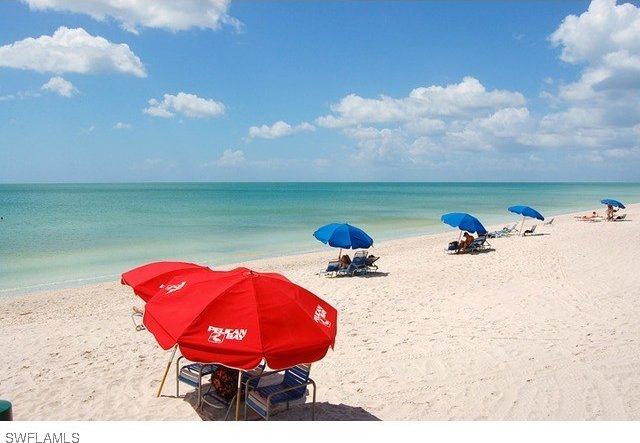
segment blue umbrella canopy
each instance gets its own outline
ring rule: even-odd
[[[331,223],[317,229],[313,234],[315,238],[322,242],[331,246],[347,249],[368,248],[373,244],[373,239],[365,232],[360,228],[344,223]]]
[[[605,199],[601,200],[602,205],[603,204],[609,205],[609,204],[615,207],[622,208],[620,209],[625,209],[625,206],[620,202],[616,200],[612,199]]]
[[[466,213],[449,213],[441,216],[441,221],[453,227],[456,227],[463,231],[472,232],[478,233],[479,235],[483,235],[487,233],[487,231],[478,219]]]
[[[544,221],[544,216],[534,209],[528,206],[516,205],[517,206],[512,206],[508,208],[509,211],[518,214],[523,215],[523,217],[528,217],[535,218],[539,220]]]

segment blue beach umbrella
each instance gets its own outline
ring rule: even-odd
[[[453,227],[458,227],[461,231],[474,232],[483,235],[488,232],[478,219],[466,213],[448,213],[441,216],[441,221]]]
[[[604,199],[600,201],[602,202],[600,203],[607,205],[611,205],[618,208],[625,209],[625,206],[620,202],[616,200],[612,199]]]
[[[512,206],[508,208],[509,211],[523,216],[523,219],[520,231],[522,232],[523,227],[525,218],[526,217],[534,218],[539,220],[544,221],[544,216],[534,209],[528,206],[520,205],[515,205],[517,206]]]
[[[320,241],[333,247],[341,247],[339,255],[341,254],[341,249],[350,249],[367,248],[373,245],[373,239],[365,232],[360,228],[344,223],[332,223],[319,228],[314,232],[313,236]]]

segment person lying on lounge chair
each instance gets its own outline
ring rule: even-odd
[[[473,241],[474,239],[473,235],[470,234],[466,232],[464,232],[463,237],[459,245],[458,252],[464,251]]]
[[[340,268],[348,268],[351,263],[351,260],[348,254],[344,254],[340,259]]]
[[[598,216],[596,212],[597,211],[593,211],[592,214],[588,215],[580,216],[576,216],[576,219],[581,220],[590,221],[588,220],[593,220],[599,217]]]

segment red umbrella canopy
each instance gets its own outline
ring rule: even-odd
[[[130,270],[122,274],[120,282],[133,288],[135,294],[139,295],[146,303],[157,292],[165,286],[170,280],[176,276],[181,275],[185,276],[194,273],[203,273],[205,274],[215,272],[207,267],[192,263],[167,261],[152,262]]]
[[[335,308],[309,291],[291,282],[282,275],[273,273],[258,273],[245,268],[237,268],[232,271],[207,276],[201,275],[188,280],[178,277],[169,282],[170,289],[160,292],[147,303],[143,323],[165,350],[178,344],[183,355],[191,361],[218,363],[238,369],[251,369],[256,367],[264,358],[271,369],[283,369],[302,363],[310,363],[322,359],[330,347],[334,346],[337,329],[337,312]]]

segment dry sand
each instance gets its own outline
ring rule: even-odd
[[[626,222],[577,222],[572,215],[557,217],[549,227],[538,223],[537,236],[492,239],[490,251],[471,255],[446,256],[444,247],[458,232],[386,242],[371,250],[379,257],[380,273],[361,277],[328,278],[316,275],[336,253],[331,251],[242,263],[257,271],[279,272],[333,304],[340,314],[336,347],[311,369],[318,386],[317,420],[639,420],[640,413],[640,204],[628,206]],[[0,398],[12,401],[15,420],[219,420],[224,414],[216,409],[196,410],[194,390],[183,384],[184,398],[175,398],[175,374],[173,365],[160,399],[155,396],[170,353],[162,350],[148,331],[135,332],[130,316],[131,306],[139,302],[129,288],[117,282],[0,300]],[[275,416],[277,420],[308,420],[310,410],[306,404]]]

